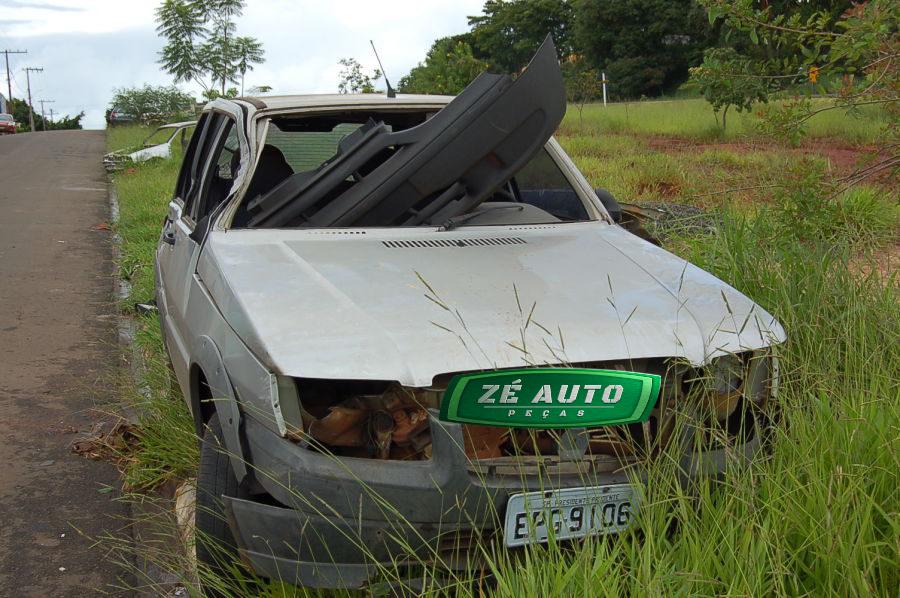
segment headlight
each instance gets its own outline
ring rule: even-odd
[[[732,415],[743,398],[756,407],[764,407],[777,385],[777,364],[768,349],[758,351],[724,355],[713,360],[706,368],[698,371],[696,376],[686,380],[690,385],[691,392],[717,421],[724,421]]]

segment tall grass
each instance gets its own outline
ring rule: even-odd
[[[749,295],[783,322],[789,338],[779,352],[782,376],[770,456],[747,466],[732,466],[720,482],[701,481],[687,494],[675,482],[678,472],[673,459],[659,459],[650,469],[637,527],[615,537],[590,539],[582,543],[533,546],[513,554],[492,543],[480,547],[485,569],[495,577],[497,596],[743,595],[893,596],[900,585],[900,479],[900,351],[900,304],[897,274],[866,267],[874,252],[896,243],[898,227],[897,199],[879,188],[858,188],[831,200],[819,185],[823,173],[814,161],[784,175],[784,185],[768,205],[754,210],[724,210],[713,232],[673,239],[670,248]],[[147,319],[138,343],[153,364],[144,383],[149,386],[146,433],[129,474],[133,484],[151,486],[162,480],[192,475],[196,456],[189,416],[165,366],[154,321]],[[152,255],[178,166],[176,160],[141,165],[115,177],[121,203],[119,230],[124,239],[124,266],[133,284],[132,299],[146,299],[152,294]],[[257,579],[237,569],[238,586],[201,571],[207,583],[238,595],[292,596],[321,594]],[[757,168],[757,159],[725,154],[713,159],[736,170]],[[478,592],[462,576],[453,590],[430,587],[432,594],[474,595]],[[573,153],[576,160],[590,167],[591,151],[588,145]],[[608,148],[611,154],[635,148]],[[400,571],[383,571],[389,580]]]
[[[139,148],[142,142],[154,131],[154,127],[136,124],[130,124],[126,125],[119,125],[111,127],[107,127],[107,151],[115,151],[127,148]]]
[[[754,112],[739,113],[732,109],[728,113],[727,128],[723,131],[710,105],[700,98],[616,103],[606,106],[596,103],[585,105],[582,117],[577,110],[569,110],[563,122],[562,128],[564,132],[589,134],[626,132],[647,135],[665,135],[686,137],[703,140],[723,139],[733,139],[757,134],[757,117]],[[808,121],[807,134],[813,138],[837,138],[854,143],[868,143],[876,139],[889,120],[887,112],[877,107],[863,107],[858,114],[851,115],[840,109],[830,110],[816,115]],[[816,107],[824,107],[828,100],[814,100]]]

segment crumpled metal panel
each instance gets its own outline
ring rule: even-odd
[[[237,230],[211,234],[198,272],[232,327],[257,356],[277,373],[307,378],[389,380],[413,387],[430,386],[435,376],[443,373],[550,363],[606,361],[655,357],[683,357],[695,366],[707,363],[715,355],[765,347],[785,339],[784,331],[773,317],[738,291],[695,266],[612,225],[598,221],[537,227],[514,227],[525,244],[394,250],[382,241],[439,239],[444,234],[430,229],[404,230],[368,229],[364,235],[324,235],[302,230]],[[454,237],[510,236],[510,227],[453,230]]]

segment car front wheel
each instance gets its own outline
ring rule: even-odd
[[[203,595],[213,597],[230,596],[239,585],[236,578],[240,568],[236,544],[225,515],[222,496],[245,498],[247,493],[242,491],[234,474],[227,450],[222,440],[223,436],[217,413],[208,422],[202,439],[197,484],[195,522],[196,537],[195,547]]]

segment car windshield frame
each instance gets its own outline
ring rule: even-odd
[[[488,223],[466,222],[461,226],[453,226],[449,230],[472,228],[551,225],[580,224],[597,221],[611,223],[612,219],[596,198],[589,184],[553,136],[542,147],[541,151],[546,153],[580,202],[585,212],[585,217],[571,220],[556,219],[547,222],[519,223]],[[399,112],[403,113],[434,112],[441,110],[447,104],[411,102],[397,105],[369,104],[355,104],[272,110],[262,110],[253,115],[249,129],[257,133],[256,148],[265,147],[272,129],[272,120],[279,118],[314,118],[342,112]],[[446,231],[445,222],[415,225],[374,225],[339,227],[298,226],[256,227],[234,224],[235,217],[240,208],[253,198],[247,198],[250,184],[259,166],[259,151],[255,151],[256,158],[243,180],[238,191],[227,206],[223,206],[214,226],[219,230],[264,231],[283,230],[302,231],[343,230],[419,230]],[[468,211],[460,216],[470,215]],[[510,186],[508,181],[503,187]]]

